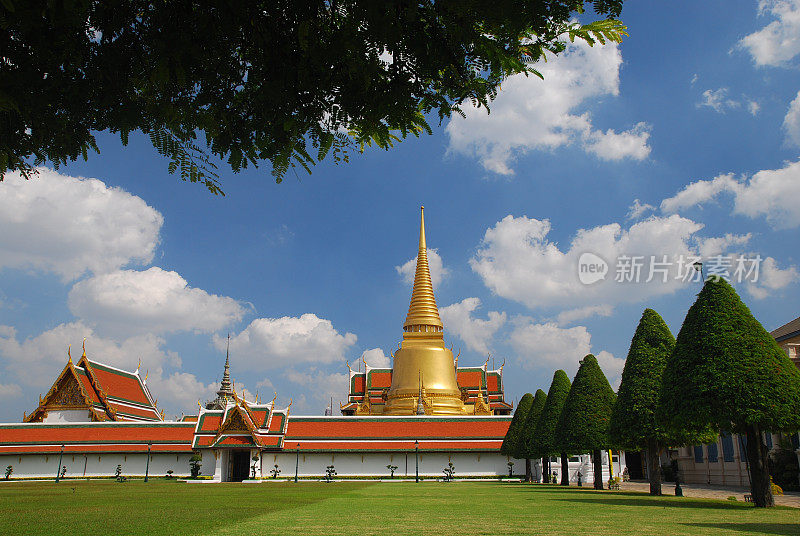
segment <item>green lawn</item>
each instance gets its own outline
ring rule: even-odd
[[[146,484],[138,480],[122,484],[111,481],[65,481],[61,483],[10,483],[0,485],[0,534],[92,535],[121,534],[207,535],[220,534],[240,536],[278,534],[367,536],[374,534],[443,535],[566,534],[609,535],[746,534],[783,535],[800,533],[800,509],[781,508],[757,509],[743,503],[670,497],[652,498],[644,494],[546,486],[487,482],[363,483],[359,482],[313,483],[272,482],[261,484],[187,484],[158,480]]]

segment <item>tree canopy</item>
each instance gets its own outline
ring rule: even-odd
[[[593,354],[588,354],[581,362],[568,394],[557,428],[557,450],[572,453],[581,453],[608,448],[612,446],[609,436],[609,427],[611,414],[616,396]]]
[[[643,313],[632,340],[622,374],[621,382],[612,414],[610,432],[615,444],[626,449],[637,450],[648,448],[653,441],[663,445],[669,438],[664,428],[658,420],[656,413],[658,406],[662,375],[675,344],[675,339],[664,321],[656,311],[648,308]]]
[[[626,30],[618,18],[624,0],[544,0],[536,2],[426,1],[419,2],[351,0],[199,1],[1,0],[0,11],[0,180],[8,169],[28,176],[35,172],[30,162],[60,165],[97,150],[95,132],[117,132],[125,144],[131,132],[143,131],[182,179],[204,183],[213,193],[221,193],[214,159],[226,160],[232,171],[267,163],[278,181],[296,165],[307,169],[328,156],[345,162],[351,152],[372,145],[385,149],[404,137],[432,131],[426,117],[448,118],[466,102],[488,107],[506,77],[520,73],[537,75],[536,62],[563,51],[568,40],[583,39],[590,43],[622,40]],[[590,4],[599,19],[583,25],[574,21]]]
[[[534,432],[530,435],[527,447],[529,457],[534,458],[547,457],[559,453],[557,442],[557,426],[570,390],[570,382],[566,373],[559,369],[554,374],[542,412],[535,424]]]
[[[535,394],[533,402],[522,427],[522,433],[517,446],[517,453],[514,457],[528,459],[538,457],[537,455],[533,454],[530,448],[534,437],[536,425],[545,407],[548,396],[543,390],[538,389]]]
[[[508,456],[516,457],[514,454],[518,451],[518,447],[526,417],[535,399],[531,393],[526,393],[520,400],[515,411],[508,429],[500,449],[501,454]]]
[[[675,428],[703,432],[710,426],[716,431],[744,433],[748,425],[758,425],[762,430],[794,432],[800,427],[800,372],[772,337],[754,317],[729,283],[722,279],[709,278],[686,316],[663,374],[660,411],[661,417]]]

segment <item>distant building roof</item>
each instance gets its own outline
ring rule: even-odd
[[[794,336],[800,335],[800,317],[799,317],[787,323],[770,332],[770,335],[779,342]]]

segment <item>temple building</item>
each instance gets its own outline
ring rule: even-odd
[[[392,355],[394,368],[371,368],[364,363],[365,372],[355,372],[348,365],[350,390],[347,403],[341,406],[342,415],[412,415],[416,414],[435,415],[509,415],[513,407],[504,400],[502,380],[503,365],[499,370],[487,370],[489,359],[481,367],[458,367],[458,355],[454,359],[452,350],[445,347],[443,334],[444,328],[439,315],[433,290],[427,256],[424,217],[424,208],[422,206],[417,262],[410,306],[403,328],[403,338],[397,351]]]
[[[238,394],[230,375],[230,347],[216,398],[200,406],[197,414],[166,422],[139,369],[129,372],[88,358],[85,351],[76,365],[69,350],[65,367],[35,409],[19,423],[0,424],[0,465],[13,467],[13,477],[50,477],[63,470],[67,478],[112,476],[119,465],[124,475],[189,475],[191,457],[200,458],[201,475],[220,481],[268,478],[278,470],[282,476],[321,478],[331,464],[341,476],[389,476],[387,466],[395,468],[397,476],[414,476],[439,477],[448,463],[453,463],[459,476],[495,476],[507,474],[509,458],[498,452],[511,420],[512,406],[504,400],[502,369],[488,370],[489,359],[480,367],[458,367],[458,357],[444,345],[444,329],[436,304],[428,265],[423,211],[421,217],[417,266],[410,305],[392,368],[380,369],[365,366],[364,372],[350,371],[350,391],[339,416],[290,416],[291,406],[277,408],[274,401],[247,400]]]

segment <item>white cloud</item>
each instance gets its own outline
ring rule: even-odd
[[[492,339],[497,331],[506,321],[506,312],[488,311],[488,319],[473,318],[472,314],[481,304],[481,300],[475,296],[454,304],[441,308],[440,313],[446,330],[454,334],[462,340],[468,348],[482,354],[490,353]]]
[[[561,309],[602,305],[608,307],[620,302],[636,302],[655,296],[672,293],[688,284],[677,278],[679,268],[678,261],[680,256],[688,257],[694,253],[693,239],[703,225],[676,215],[665,217],[652,217],[624,229],[618,222],[578,231],[568,246],[561,248],[546,237],[550,231],[550,221],[509,215],[487,230],[475,256],[470,262],[473,270],[481,276],[485,285],[497,295],[520,302],[532,309],[541,307]],[[582,284],[579,279],[579,258],[584,253],[592,253],[601,257],[609,265],[605,279],[590,285]],[[617,261],[622,255],[643,257],[639,282],[615,282]],[[672,265],[667,267],[665,283],[661,272],[655,271],[650,282],[650,257],[654,255],[659,263],[665,254]]]
[[[86,344],[87,355],[90,359],[131,371],[135,370],[141,358],[143,376],[147,373],[147,384],[153,396],[158,399],[159,408],[165,408],[170,415],[196,411],[196,403],[198,399],[206,400],[212,397],[217,387],[217,383],[203,384],[192,374],[178,371],[170,373],[166,369],[182,366],[181,356],[164,348],[165,342],[162,338],[149,334],[118,340],[97,336],[91,327],[81,322],[73,322],[59,325],[36,336],[18,340],[16,330],[8,325],[0,328],[0,360],[5,366],[7,372],[25,387],[22,392],[29,397],[29,405],[36,406],[36,389],[43,394],[51,385],[67,361],[67,346],[71,344],[74,363],[80,358],[82,338],[87,337]]]
[[[442,281],[450,274],[450,270],[443,265],[443,261],[437,249],[427,249],[427,254],[428,262],[431,278],[431,282],[434,288],[437,288]],[[417,259],[417,255],[415,257],[405,262],[403,265],[395,267],[397,273],[401,275],[404,281],[409,285],[413,284],[416,269]]]
[[[720,113],[724,113],[728,109],[736,109],[740,107],[741,103],[735,100],[728,98],[728,88],[720,88],[715,90],[708,89],[703,92],[701,101],[697,103],[697,107],[709,107]]]
[[[252,370],[262,370],[293,366],[302,363],[324,363],[343,362],[346,351],[356,343],[357,337],[353,333],[340,334],[333,326],[330,320],[320,318],[310,312],[298,317],[264,318],[255,319],[241,332],[231,337],[231,354],[236,355],[237,362],[243,363]],[[226,346],[226,339],[215,335],[214,344],[218,349],[224,350]]]
[[[782,229],[797,227],[800,223],[800,204],[795,201],[800,198],[800,161],[787,163],[783,168],[775,170],[761,170],[749,178],[743,177],[741,181],[734,178],[732,174],[721,175],[711,180],[700,180],[688,185],[673,197],[662,201],[661,210],[666,213],[673,213],[697,205],[701,205],[715,198],[723,192],[732,194],[734,198],[733,213],[753,218],[763,216],[773,228]]]
[[[363,352],[361,357],[370,367],[379,368],[388,368],[391,364],[389,356],[385,355],[381,348],[372,348],[374,349],[367,350]]]
[[[602,160],[617,161],[629,158],[636,160],[643,160],[649,156],[651,149],[647,144],[650,134],[650,126],[641,121],[630,130],[618,133],[611,129],[602,132],[595,130],[586,135],[584,142],[584,148]]]
[[[752,237],[752,233],[748,233],[744,235],[737,235],[729,233],[721,237],[701,238],[697,236],[696,241],[699,254],[705,258],[724,254],[732,247],[746,245]]]
[[[42,270],[58,274],[65,280],[75,279],[87,271],[101,273],[114,270],[131,263],[148,263],[153,259],[163,219],[162,215],[143,200],[120,189],[108,187],[101,180],[70,177],[45,168],[39,168],[39,174],[27,181],[17,173],[7,173],[0,185],[0,226],[4,230],[0,236],[0,268],[5,267]]]
[[[775,259],[771,257],[766,257],[761,263],[759,273],[758,280],[748,284],[747,289],[752,296],[757,299],[762,299],[768,297],[776,291],[798,281],[798,272],[797,268],[793,266],[783,269],[779,268]]]
[[[619,72],[623,58],[616,44],[590,47],[582,41],[568,45],[564,52],[537,66],[544,77],[544,81],[534,76],[514,75],[505,81],[497,97],[490,105],[491,113],[471,105],[464,105],[465,118],[453,117],[445,128],[449,138],[448,153],[457,153],[477,157],[485,169],[503,175],[513,175],[512,161],[519,155],[535,149],[550,150],[580,141],[585,149],[602,159],[613,160],[628,158],[639,160],[646,158],[650,150],[647,144],[650,129],[642,122],[628,131],[618,132],[612,129],[603,132],[596,130],[588,112],[581,113],[579,109],[592,103],[596,98],[619,95]]]
[[[20,386],[16,384],[0,384],[0,399],[13,399],[18,398],[22,394],[22,390]]]
[[[787,66],[800,52],[800,0],[760,0],[759,5],[759,15],[765,15],[769,14],[776,19],[760,30],[746,36],[739,41],[739,46],[746,49],[751,55],[756,65],[761,66]]]
[[[523,366],[530,369],[541,367],[549,369],[558,368],[564,369],[571,378],[576,373],[580,361],[584,356],[592,352],[591,336],[585,326],[563,328],[553,323],[537,323],[529,317],[520,317],[514,320],[516,326],[510,337],[510,343],[522,361]],[[601,351],[595,355],[606,376],[612,384],[618,383],[625,361],[606,351]]]
[[[747,105],[748,111],[753,117],[757,116],[760,111],[761,107],[759,103],[756,101],[752,100],[748,100]]]
[[[640,218],[646,212],[655,210],[655,207],[651,205],[646,203],[642,204],[637,197],[629,208],[627,215],[627,219],[632,220],[636,220]]]
[[[786,133],[786,139],[787,143],[800,148],[800,90],[796,97],[790,104],[783,123],[783,127]]]
[[[613,307],[609,305],[592,305],[590,306],[568,310],[561,313],[557,316],[557,320],[558,324],[562,325],[571,323],[577,320],[588,318],[593,316],[608,317],[613,313]]]
[[[662,212],[669,213],[676,213],[684,209],[699,205],[713,199],[720,193],[734,191],[738,188],[739,184],[732,174],[725,174],[718,176],[711,180],[701,180],[691,183],[685,187],[674,196],[663,200],[660,205]]]
[[[347,373],[329,373],[312,368],[310,370],[302,371],[290,370],[286,372],[286,378],[293,383],[304,386],[311,396],[311,402],[303,395],[295,401],[297,410],[307,413],[320,414],[329,406],[332,398],[334,406],[334,413],[339,412],[337,403],[346,399],[349,387],[348,383],[349,379]]]
[[[178,331],[213,332],[242,319],[245,309],[237,301],[229,297],[213,295],[199,288],[192,288],[178,273],[153,266],[146,271],[123,270],[96,276],[76,283],[69,293],[68,302],[71,312],[107,334],[122,335],[141,333],[166,333]]]

